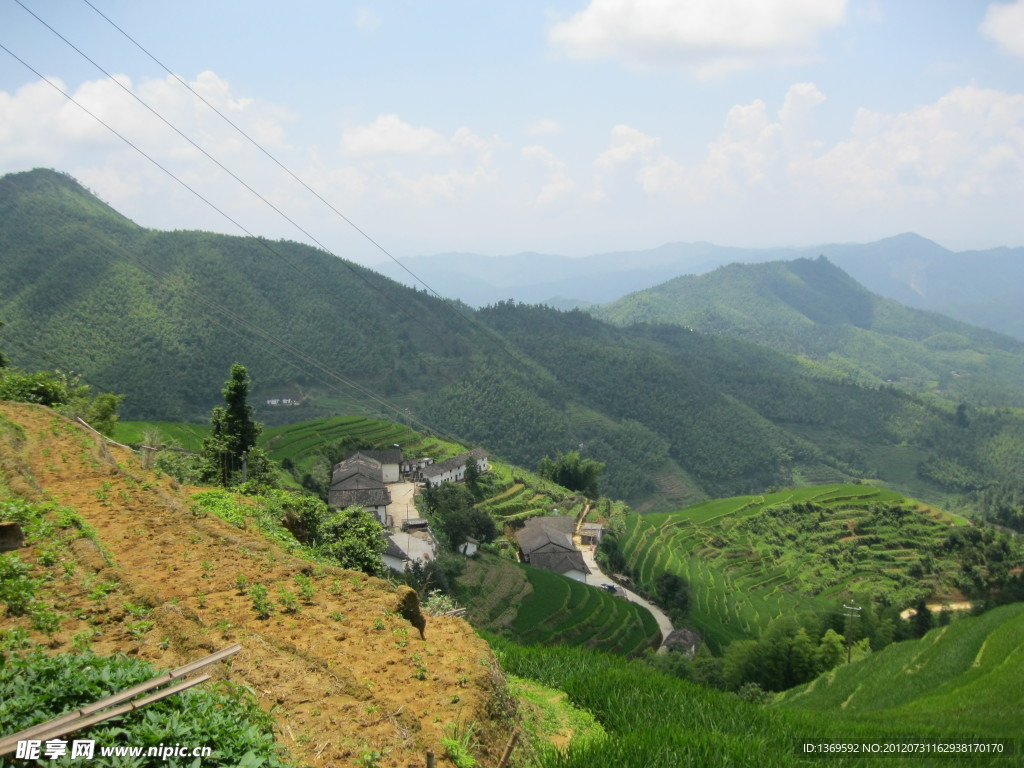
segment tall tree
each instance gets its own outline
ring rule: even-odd
[[[579,491],[589,498],[596,498],[599,494],[599,479],[605,463],[586,458],[581,459],[579,452],[571,451],[553,460],[545,456],[538,464],[538,474],[568,489]]]
[[[211,416],[211,435],[203,443],[204,479],[226,486],[243,479],[265,480],[269,469],[266,455],[255,446],[262,431],[262,425],[254,420],[254,408],[246,402],[251,389],[251,381],[245,367],[239,364],[232,364],[230,376],[222,390],[225,402],[225,407],[218,406],[213,409]]]

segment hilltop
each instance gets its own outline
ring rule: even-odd
[[[933,392],[951,400],[978,404],[1021,407],[1024,403],[1024,342],[933,313],[912,309],[872,293],[824,257],[757,264],[731,264],[700,276],[682,276],[589,311],[598,318],[621,325],[655,323],[679,325],[708,333],[747,340],[815,362],[821,368],[877,385],[889,382],[914,392]]]

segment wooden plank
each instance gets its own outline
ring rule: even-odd
[[[102,710],[133,698],[152,689],[193,673],[205,667],[223,660],[239,652],[243,646],[235,644],[226,648],[177,668],[157,677],[81,708],[0,739],[0,756],[15,750],[18,741],[38,738],[37,733],[59,727],[63,724],[88,717]],[[76,725],[74,730],[83,726]],[[209,679],[205,675],[202,680]]]

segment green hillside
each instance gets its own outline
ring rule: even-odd
[[[907,726],[928,726],[938,721],[955,722],[959,728],[994,738],[1017,736],[1024,731],[1024,711],[1019,705],[1024,679],[1024,604],[1019,603],[997,608],[976,617],[960,619],[947,626],[936,628],[920,639],[896,643],[853,664],[840,666],[810,683],[780,694],[775,705],[783,710],[803,710],[843,721],[879,724],[897,722]]]
[[[305,245],[191,232],[157,232],[132,225],[64,174],[39,170],[0,178],[0,295],[4,296],[2,345],[14,364],[28,369],[62,367],[80,372],[95,389],[124,393],[123,418],[207,422],[231,363],[245,364],[253,381],[257,419],[272,426],[333,416],[356,416],[411,425],[447,441],[476,443],[521,466],[534,467],[541,458],[575,450],[606,464],[601,490],[644,511],[669,511],[695,501],[805,482],[876,480],[945,506],[983,488],[1024,483],[1024,415],[1020,412],[915,397],[894,389],[860,385],[831,366],[740,340],[669,326],[612,327],[585,314],[507,303],[475,312],[450,305]],[[999,392],[1005,380],[983,366],[969,376]],[[266,400],[293,399],[298,406],[275,407]]]
[[[699,276],[682,276],[590,311],[599,318],[622,325],[641,323],[667,323],[756,342],[786,353],[804,357],[828,369],[872,383],[893,382],[913,392],[934,392],[952,400],[984,405],[1024,407],[1024,345],[1018,340],[936,314],[908,308],[870,292],[823,257],[761,264],[733,264]]]
[[[534,761],[541,768],[590,768],[597,765],[613,765],[619,768],[669,768],[711,766],[762,766],[770,768],[823,765],[834,766],[916,766],[920,768],[1005,765],[1018,765],[1022,752],[1015,739],[1021,728],[1019,695],[1005,703],[1002,720],[985,723],[938,714],[919,724],[895,718],[861,721],[832,709],[813,711],[769,708],[662,674],[642,663],[576,648],[521,647],[495,638],[493,643],[505,671],[565,691],[571,704],[589,710],[607,731],[607,737],[575,745],[564,751],[548,750]],[[882,757],[832,753],[807,755],[805,744],[906,744],[964,742],[990,742],[997,739],[1004,741],[1005,760],[946,753],[938,756],[898,755]],[[1000,701],[1001,689],[988,698],[993,705]],[[853,665],[851,671],[866,665],[871,661]]]
[[[632,655],[660,641],[661,635],[657,623],[647,609],[596,588],[554,573],[490,556],[467,562],[467,570],[459,580],[467,607],[467,618],[474,627],[505,636],[521,644],[563,645],[578,646],[624,655]]]
[[[658,575],[667,570],[688,580],[691,591],[689,620],[704,633],[711,647],[720,648],[734,640],[759,636],[774,618],[809,611],[822,616],[839,613],[839,602],[854,595],[882,606],[906,607],[923,598],[940,599],[955,595],[983,596],[1008,578],[1010,569],[1024,565],[1024,548],[1019,541],[993,531],[964,527],[953,517],[915,503],[892,492],[866,486],[838,486],[799,489],[771,494],[717,500],[669,514],[627,515],[616,537],[634,578],[653,593]]]

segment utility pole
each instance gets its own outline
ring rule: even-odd
[[[847,630],[847,636],[848,656],[847,663],[851,663],[852,649],[852,642],[853,624],[854,620],[862,609],[854,603],[853,605],[849,605],[843,604],[844,609],[847,611],[846,615],[848,619]]]

